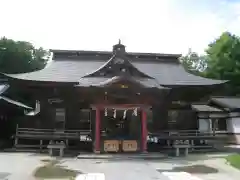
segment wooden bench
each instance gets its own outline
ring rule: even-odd
[[[16,130],[16,134],[13,137],[15,140],[14,146],[17,147],[34,148],[32,147],[38,148],[41,150],[44,148],[48,147],[46,146],[48,145],[44,144],[44,141],[52,141],[50,140],[59,141],[63,141],[65,142],[67,147],[68,147],[68,142],[71,140],[79,140],[80,137],[83,136],[91,137],[91,130],[70,130],[66,129],[63,131],[58,131],[54,129],[46,129],[26,128],[19,128],[17,124]],[[19,140],[29,140],[39,141],[39,143],[35,145],[28,143],[26,143],[26,141],[23,142],[26,144],[21,144],[20,145]],[[88,141],[91,141],[91,138],[88,138]]]
[[[64,156],[64,150],[66,147],[64,142],[62,141],[59,143],[53,143],[51,140],[49,144],[47,147],[49,150],[49,155],[52,156],[53,156],[53,150],[55,149],[59,150],[59,156],[62,157]]]

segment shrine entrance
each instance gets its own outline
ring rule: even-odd
[[[95,153],[105,152],[106,153],[117,153],[121,152],[122,153],[127,152],[125,153],[134,152],[147,152],[147,127],[145,107],[141,106],[131,105],[109,105],[105,106],[95,105],[93,107],[96,111],[95,132],[94,149]]]

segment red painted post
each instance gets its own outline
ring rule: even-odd
[[[94,152],[96,153],[100,153],[100,136],[101,136],[100,132],[101,126],[100,128],[101,123],[100,110],[100,109],[98,106],[96,109],[96,115],[95,130],[95,148]]]
[[[142,110],[142,120],[141,118],[142,122],[141,120],[142,124],[142,152],[147,152],[147,137],[148,133],[147,126],[147,114],[145,110]]]

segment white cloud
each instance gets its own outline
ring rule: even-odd
[[[128,51],[154,52],[177,53],[186,52],[190,46],[195,51],[201,52],[213,38],[217,37],[223,31],[228,29],[238,33],[240,30],[236,24],[240,20],[233,21],[229,21],[229,17],[234,13],[239,12],[240,6],[227,4],[227,9],[224,1],[214,1],[219,8],[212,9],[207,6],[204,8],[196,8],[191,0],[181,1],[186,6],[180,6],[176,0],[153,0],[149,1],[143,0],[55,0],[7,0],[0,0],[1,11],[0,12],[0,23],[1,21],[0,35],[20,40],[26,40],[42,46],[46,48],[75,49],[111,50],[111,46],[121,38],[123,43],[127,46]],[[229,12],[226,16],[221,12]],[[210,1],[203,1],[206,3]]]

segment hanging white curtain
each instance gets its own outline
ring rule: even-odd
[[[116,109],[114,109],[113,112],[113,117],[116,118]]]
[[[126,116],[127,110],[124,110],[123,117],[123,119],[126,119]]]
[[[108,111],[106,107],[105,109],[104,114],[106,117],[108,115]]]
[[[138,108],[135,108],[133,111],[133,115],[136,116],[137,116],[138,110]]]

